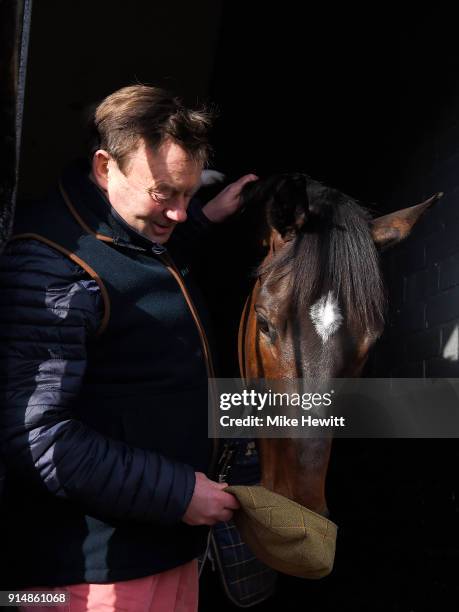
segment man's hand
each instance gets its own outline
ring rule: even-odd
[[[228,485],[225,483],[218,483],[207,478],[206,475],[200,472],[196,472],[196,482],[194,492],[190,503],[182,519],[187,525],[213,525],[221,521],[228,521],[232,518],[234,510],[240,508],[239,503],[236,498],[232,495],[223,491]]]
[[[229,185],[205,205],[202,210],[211,222],[222,222],[237,211],[241,207],[240,194],[242,189],[246,183],[258,180],[258,177],[254,174],[249,174],[242,177]]]

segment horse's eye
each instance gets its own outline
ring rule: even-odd
[[[257,315],[257,325],[260,332],[266,335],[270,336],[270,327],[268,322],[262,315],[258,314]]]

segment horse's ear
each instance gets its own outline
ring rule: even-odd
[[[266,220],[270,229],[275,231],[279,242],[286,242],[292,239],[297,233],[301,231],[311,212],[308,200],[308,177],[300,173],[290,173],[288,174],[280,174],[247,183],[241,191],[242,206],[253,208],[258,204],[262,205],[266,212]]]
[[[427,210],[431,206],[443,196],[443,192],[439,192],[425,201],[417,205],[407,208],[376,218],[370,222],[370,226],[373,238],[376,246],[383,250],[396,244],[406,238],[410,233],[413,227]]]
[[[285,242],[291,240],[297,233],[301,231],[307,220],[310,214],[307,190],[308,178],[305,174],[293,173],[292,174],[278,175],[272,185],[270,197],[267,208],[267,220],[270,227],[278,233],[280,238]]]

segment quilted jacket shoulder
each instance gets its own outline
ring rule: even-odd
[[[102,300],[98,286],[77,264],[45,244],[32,240],[13,240],[0,258],[0,441],[0,445],[9,473],[19,472],[21,480],[41,489],[45,488],[55,496],[70,499],[83,505],[88,511],[114,518],[128,518],[141,521],[178,522],[185,511],[194,487],[194,474],[191,468],[162,456],[101,435],[73,417],[72,403],[79,393],[85,372],[87,339],[96,334],[103,315]],[[59,470],[56,470],[53,449],[59,444]],[[104,496],[94,495],[104,486]]]

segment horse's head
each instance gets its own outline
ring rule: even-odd
[[[245,185],[243,197],[249,207],[253,201],[265,202],[266,225],[263,240],[267,253],[257,272],[257,281],[246,305],[240,328],[240,365],[243,378],[289,379],[312,378],[322,381],[332,378],[359,376],[372,346],[382,332],[385,298],[379,263],[379,250],[405,238],[421,215],[439,196],[435,196],[421,204],[371,221],[367,211],[351,198],[302,174],[283,174]],[[271,440],[260,440],[263,485],[319,512],[326,513],[325,480],[331,444],[328,440]]]

